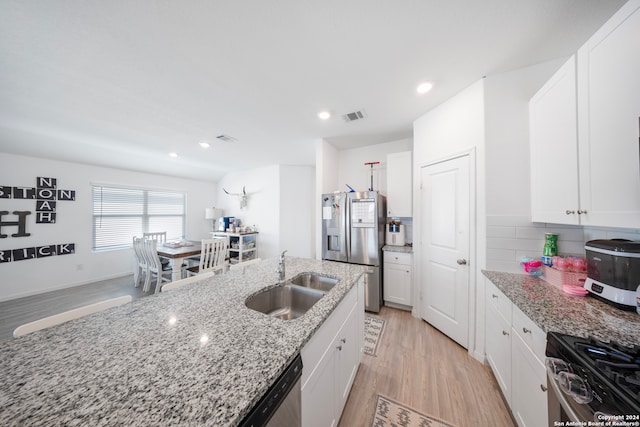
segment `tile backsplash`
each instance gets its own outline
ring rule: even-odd
[[[558,233],[558,254],[565,256],[572,255],[585,256],[584,245],[586,241],[597,239],[625,238],[631,240],[640,240],[640,230],[577,226],[542,223],[532,223],[529,216],[487,216],[487,242],[486,269],[500,271],[522,273],[519,262],[522,257],[541,257],[544,244],[544,234],[549,232]]]

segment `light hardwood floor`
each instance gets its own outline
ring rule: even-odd
[[[436,417],[460,427],[476,426],[515,426],[496,382],[489,368],[471,357],[465,349],[422,320],[412,317],[409,312],[383,307],[378,315],[372,315],[386,320],[383,334],[376,357],[364,355],[339,424],[340,427],[371,426],[376,395],[381,394],[423,413]]]

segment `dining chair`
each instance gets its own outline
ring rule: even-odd
[[[227,238],[214,238],[212,239],[203,239],[200,257],[199,265],[187,268],[186,271],[188,276],[196,275],[208,271],[219,272],[224,273],[225,269],[225,261],[228,244]]]
[[[145,279],[145,283],[143,289],[144,292],[148,292],[154,279],[155,279],[155,293],[157,294],[160,290],[162,282],[169,282],[171,279],[172,271],[169,265],[164,265],[160,260],[157,250],[157,241],[152,239],[144,239],[144,255],[148,264],[148,271],[149,273]]]
[[[243,269],[257,263],[261,261],[261,258],[255,258],[250,260],[242,262],[243,263],[231,264],[229,267],[229,271],[233,271]]]
[[[144,253],[144,238],[140,238],[133,236],[133,246],[135,257],[136,264],[136,268],[134,272],[134,287],[138,287],[143,279],[145,279],[149,275],[148,266],[147,260]]]
[[[214,276],[216,274],[212,271],[208,271],[201,274],[183,279],[164,284],[161,288],[161,292],[163,292],[171,290],[182,287],[189,284]]]
[[[128,303],[133,299],[131,295],[126,295],[83,306],[78,308],[67,311],[50,316],[18,326],[14,331],[12,335],[16,338],[42,329],[56,325],[114,307]]]
[[[143,233],[143,238],[148,239],[155,240],[157,243],[157,245],[161,245],[167,242],[166,232],[145,232],[147,233]],[[161,263],[166,267],[170,263],[169,259],[164,257],[160,257],[160,259]]]

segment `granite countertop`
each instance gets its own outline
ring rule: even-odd
[[[640,316],[634,311],[624,311],[590,296],[582,297],[569,295],[543,280],[529,275],[491,271],[483,271],[484,275],[516,305],[519,309],[545,332],[556,332],[583,337],[593,336],[606,342],[615,341],[626,346],[640,345]]]
[[[288,257],[286,265],[286,280],[302,272],[319,272],[342,280],[302,317],[287,322],[246,308],[244,302],[247,297],[266,287],[276,286],[276,259],[267,259],[244,270],[233,271],[168,292],[141,299],[128,304],[2,343],[0,350],[0,417],[3,426],[42,426],[79,425],[103,426],[198,425],[235,426],[240,422],[280,375],[365,271],[361,266]],[[201,341],[205,334],[209,341]]]
[[[413,249],[412,246],[407,245],[403,246],[385,245],[384,245],[382,249],[384,251],[391,252],[412,253],[413,253]]]

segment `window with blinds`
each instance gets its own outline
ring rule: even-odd
[[[185,193],[156,190],[111,187],[95,185],[92,187],[93,209],[93,250],[107,250],[128,247],[132,245],[132,238],[147,232],[167,232],[167,240],[183,238],[185,226]]]

